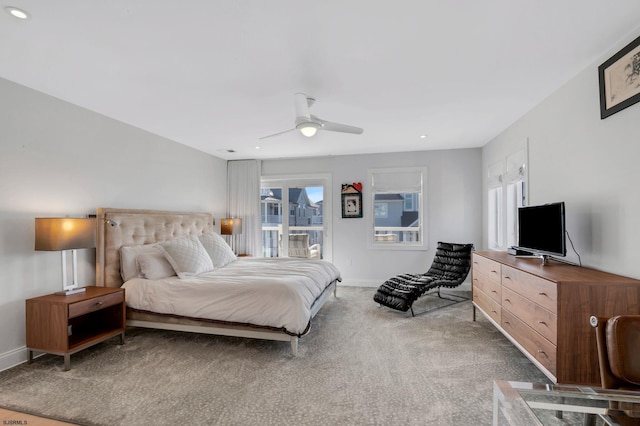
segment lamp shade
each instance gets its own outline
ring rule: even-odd
[[[242,219],[238,218],[225,218],[221,220],[221,234],[226,235],[236,235],[242,233]]]
[[[35,250],[42,251],[58,251],[96,247],[96,223],[94,218],[35,218]]]

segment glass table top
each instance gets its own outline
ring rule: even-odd
[[[600,425],[640,425],[640,392],[609,390],[593,387],[573,385],[560,385],[502,381],[495,381],[494,386],[494,425],[581,425],[585,424]]]

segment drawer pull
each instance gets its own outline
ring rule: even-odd
[[[541,320],[537,321],[537,323],[543,325],[547,325],[547,323],[543,321],[539,321]]]
[[[491,270],[492,273],[496,273],[497,275],[497,271],[495,270]]]
[[[502,277],[505,279],[510,280],[512,279],[508,276],[506,275]]]
[[[510,325],[510,322],[508,321],[504,321],[505,324]]]
[[[504,301],[510,303],[511,303],[510,299],[506,298],[505,297]]]
[[[497,291],[495,290],[491,290],[492,293],[496,293],[497,295]]]
[[[95,303],[94,306],[102,306],[103,304],[103,302],[101,301],[99,301]]]
[[[545,355],[547,358],[547,355],[545,351],[543,350],[538,350],[538,352],[537,350],[538,354]]]
[[[490,312],[497,314],[497,311],[493,310]]]
[[[543,292],[539,292],[538,295],[543,296],[547,296],[547,294]]]
[[[472,262],[476,265],[480,264],[476,261]]]

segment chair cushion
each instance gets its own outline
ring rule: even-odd
[[[606,327],[607,350],[611,371],[618,378],[640,386],[640,315],[621,315],[608,319]]]

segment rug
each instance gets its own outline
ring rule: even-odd
[[[112,339],[71,356],[71,370],[63,371],[63,357],[48,355],[40,356],[30,365],[23,364],[0,373],[0,406],[69,422],[88,425],[395,425],[489,425],[492,421],[492,385],[496,379],[549,383],[544,375],[479,313],[477,322],[472,322],[472,304],[468,301],[438,309],[430,310],[450,302],[430,297],[420,299],[414,306],[416,312],[429,311],[415,317],[377,305],[373,300],[374,288],[339,287],[337,297],[331,296],[314,320],[310,332],[300,340],[299,355],[292,358],[289,343],[135,328],[127,328],[125,345],[117,345],[118,339]]]

